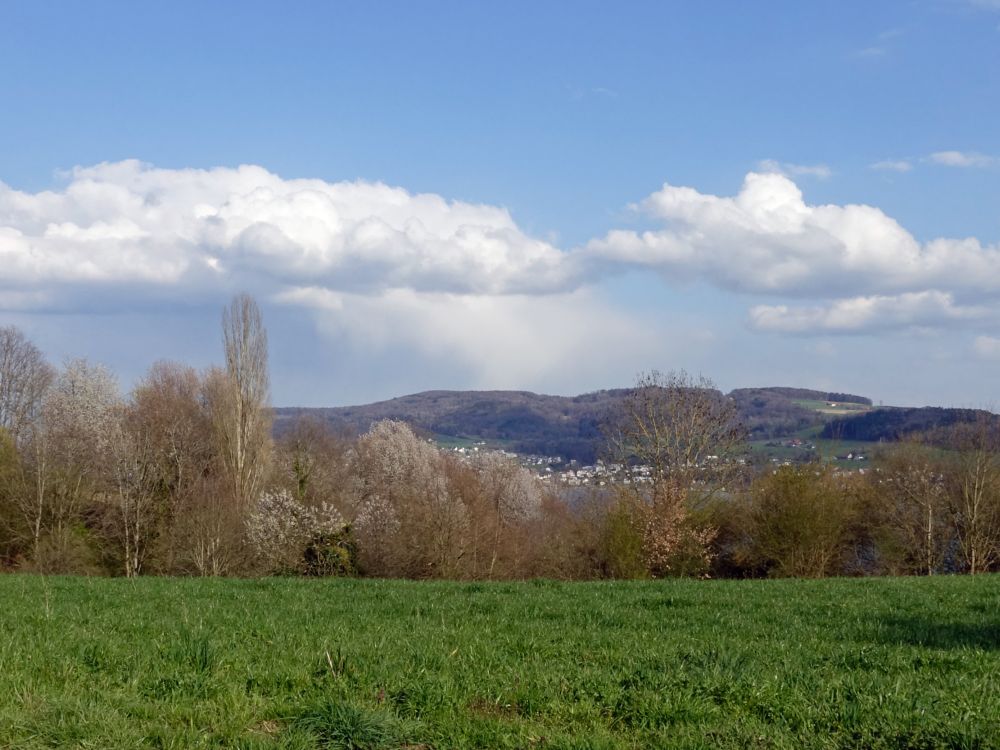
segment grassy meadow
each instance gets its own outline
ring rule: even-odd
[[[997,576],[806,581],[679,581],[624,583],[432,583],[366,580],[267,580],[54,578],[0,575],[0,748],[792,748],[1000,748],[1000,580]]]
[[[793,403],[801,407],[828,414],[839,415],[855,414],[872,410],[873,407],[864,404],[849,402],[831,402],[819,400],[793,399]]]

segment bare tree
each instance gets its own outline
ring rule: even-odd
[[[175,531],[183,540],[180,559],[186,569],[193,569],[198,575],[222,575],[230,571],[237,562],[241,538],[244,534],[244,519],[254,506],[248,497],[245,503],[237,493],[239,485],[234,470],[232,443],[227,437],[236,426],[233,420],[235,396],[233,382],[225,371],[213,367],[205,374],[202,394],[213,426],[213,459],[208,473],[175,520]]]
[[[161,361],[154,364],[133,391],[131,421],[152,441],[152,457],[155,462],[159,482],[173,510],[181,498],[187,496],[200,477],[210,471],[214,459],[212,423],[205,397],[203,380],[193,368],[179,364]]]
[[[53,370],[46,362],[41,352],[15,327],[10,326],[0,328],[0,429],[5,429],[17,442],[29,424],[38,414],[44,395],[54,376]]]
[[[986,416],[975,422],[955,427],[955,440],[958,451],[951,477],[950,508],[958,534],[959,546],[967,571],[972,574],[989,571],[1000,559],[1000,434],[994,421]]]
[[[337,433],[326,423],[315,417],[300,417],[277,439],[275,447],[273,480],[288,489],[296,500],[310,506],[318,506],[324,503],[332,504],[345,514],[350,515],[358,490],[356,478],[352,472],[353,440]]]
[[[636,384],[624,400],[621,412],[611,423],[610,444],[612,457],[623,463],[631,478],[648,477],[654,503],[665,493],[688,492],[698,488],[701,495],[718,490],[738,474],[738,455],[746,436],[736,403],[719,392],[712,381],[704,377],[695,378],[682,371],[665,374],[654,371],[639,376]]]
[[[19,534],[20,521],[16,512],[16,499],[22,490],[22,463],[13,440],[4,430],[0,428],[0,564],[18,557],[23,547],[23,535]]]
[[[162,572],[178,572],[191,565],[191,551],[195,536],[191,532],[200,528],[194,519],[200,518],[202,507],[211,502],[209,497],[217,493],[218,460],[215,451],[215,437],[203,380],[193,368],[171,362],[156,362],[133,391],[129,419],[133,433],[142,436],[141,445],[151,466],[149,480],[155,507],[150,509],[157,529],[146,528],[155,539],[155,550],[150,551],[150,561]]]
[[[122,554],[125,577],[135,577],[141,573],[155,528],[156,482],[156,467],[151,438],[132,417],[131,408],[125,407],[111,436],[110,453],[114,475],[113,503],[116,511],[113,527],[116,531]]]
[[[491,451],[480,456],[477,467],[480,483],[491,513],[494,530],[487,578],[493,578],[499,552],[502,533],[512,524],[528,520],[536,516],[540,508],[542,496],[538,481],[515,461],[498,452]]]
[[[931,575],[940,571],[945,561],[949,544],[954,540],[953,526],[948,513],[948,496],[944,472],[940,460],[935,460],[928,447],[913,443],[903,443],[884,454],[880,459],[877,472],[873,476],[876,483],[876,491],[870,494],[878,518],[877,527],[887,555],[891,560],[894,555],[899,558],[899,571]]]
[[[226,364],[227,387],[217,394],[216,422],[221,443],[221,451],[235,501],[240,508],[250,508],[261,491],[266,472],[270,441],[271,417],[269,407],[268,349],[267,336],[257,304],[250,295],[242,294],[235,297],[223,313],[222,321],[224,349]]]
[[[654,371],[639,376],[636,385],[625,398],[621,410],[607,426],[610,458],[624,467],[627,484],[616,487],[620,498],[642,529],[644,551],[650,572],[657,576],[708,567],[708,545],[713,537],[712,529],[697,526],[689,512],[701,508],[720,491],[730,489],[742,472],[742,463],[738,455],[746,437],[735,402],[719,392],[711,381],[703,377],[694,378],[683,372],[663,374]]]
[[[44,419],[41,415],[32,421],[24,432],[21,457],[15,486],[11,488],[9,495],[15,509],[13,527],[15,536],[21,537],[21,541],[34,557],[37,554],[46,517],[48,488],[51,472],[51,459],[49,445],[49,438]]]
[[[82,358],[68,361],[47,392],[38,416],[31,422],[27,437],[25,491],[19,497],[19,509],[29,531],[34,560],[38,563],[43,538],[47,536],[52,540],[47,549],[55,570],[60,568],[59,556],[72,554],[67,546],[71,541],[70,528],[78,522],[83,507],[101,488],[109,462],[110,448],[120,402],[117,383],[113,375],[101,365],[92,365]]]

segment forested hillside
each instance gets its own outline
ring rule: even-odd
[[[368,430],[371,424],[382,419],[404,420],[418,429],[437,436],[488,440],[505,444],[517,452],[558,455],[587,462],[594,460],[601,435],[600,425],[621,401],[627,391],[619,389],[599,391],[572,397],[542,395],[521,391],[429,391],[362,406],[311,409],[293,408],[276,408],[275,430],[279,433],[299,416],[310,414],[342,430],[359,434]]]
[[[929,436],[935,442],[947,442],[947,436],[941,431],[959,424],[973,423],[981,419],[1000,427],[1000,417],[984,410],[932,407],[914,408],[898,408],[888,407],[853,416],[836,418],[826,423],[821,434],[825,438],[841,440],[882,441],[895,441],[912,436]]]
[[[366,405],[330,408],[276,408],[275,430],[279,435],[300,416],[309,414],[342,431],[359,435],[380,419],[404,420],[419,430],[436,436],[485,440],[500,443],[519,453],[555,455],[588,463],[597,457],[602,437],[601,425],[620,405],[628,389],[611,389],[569,397],[538,394],[522,391],[429,391]],[[789,436],[803,429],[823,426],[832,416],[802,404],[834,402],[869,406],[871,400],[861,396],[796,388],[775,387],[733,390],[728,396],[735,400],[752,439]]]

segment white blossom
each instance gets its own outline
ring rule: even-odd
[[[318,506],[309,506],[296,501],[286,489],[275,492],[265,492],[260,496],[256,505],[245,521],[247,536],[256,554],[270,570],[279,570],[296,561],[310,540],[320,534],[337,532],[344,527],[344,522],[337,509],[325,503]]]
[[[513,460],[497,452],[488,452],[479,456],[477,463],[479,478],[488,497],[496,509],[501,520],[506,523],[528,520],[536,516],[541,504],[541,490],[538,481],[528,470],[520,466]]]

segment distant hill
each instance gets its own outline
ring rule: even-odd
[[[768,439],[789,436],[804,430],[825,424],[836,411],[834,405],[848,405],[859,408],[870,408],[872,403],[870,398],[854,395],[785,387],[736,389],[729,394],[736,402],[752,439]]]
[[[429,391],[362,406],[330,408],[280,408],[275,410],[277,433],[287,428],[296,417],[308,414],[323,420],[335,427],[361,434],[374,422],[383,419],[396,419],[406,421],[416,428],[438,436],[484,440],[502,443],[517,452],[560,456],[585,462],[594,462],[601,439],[600,424],[621,402],[628,390],[619,389],[594,392],[573,397],[543,395],[520,391]]]
[[[988,420],[996,427],[1000,422],[1000,417],[984,410],[932,407],[912,408],[888,407],[873,410],[863,414],[836,418],[826,423],[820,437],[843,440],[878,441],[897,441],[905,437],[919,435],[928,437],[934,442],[945,445],[948,441],[948,428],[961,424],[970,423],[982,418]]]
[[[744,389],[738,389],[729,394],[734,396],[738,393],[751,392],[755,393],[764,392],[783,398],[795,401],[819,401],[835,403],[848,403],[871,407],[873,401],[867,397],[844,393],[819,391],[808,389],[784,387],[766,387],[768,388]]]
[[[515,452],[554,455],[587,463],[595,461],[601,442],[601,424],[618,408],[629,389],[612,389],[570,397],[544,395],[521,391],[429,391],[366,405],[330,408],[277,408],[275,429],[278,434],[289,428],[296,418],[307,415],[323,420],[336,429],[357,434],[367,431],[373,422],[383,419],[404,420],[419,430],[441,437],[490,441],[502,444]],[[735,400],[754,439],[791,435],[800,430],[824,425],[832,416],[819,409],[830,402],[870,405],[870,400],[860,396],[793,388],[775,387],[736,390],[728,395]]]

